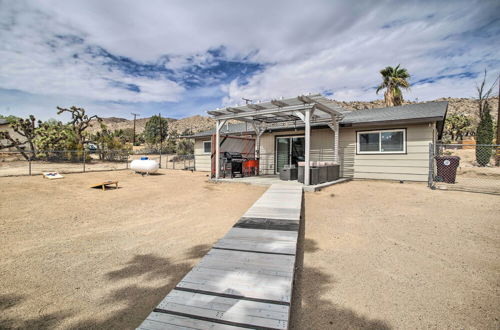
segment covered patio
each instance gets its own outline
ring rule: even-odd
[[[215,180],[228,180],[220,178],[221,164],[220,137],[221,129],[228,121],[235,120],[250,124],[255,132],[256,139],[255,148],[255,156],[256,160],[260,159],[261,144],[260,141],[262,134],[269,129],[275,129],[281,127],[292,127],[298,123],[303,123],[304,131],[304,185],[308,187],[311,183],[310,173],[311,165],[311,124],[317,124],[321,123],[327,125],[334,131],[333,152],[333,162],[339,166],[339,123],[343,117],[343,111],[338,105],[319,94],[306,96],[304,95],[294,98],[277,100],[272,100],[268,102],[256,103],[249,103],[241,106],[229,107],[206,112],[216,120],[215,145]],[[279,180],[275,175],[274,180]]]

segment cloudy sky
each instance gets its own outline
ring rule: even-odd
[[[400,64],[410,72],[412,87],[406,94],[407,99],[428,100],[443,97],[474,97],[474,87],[484,69],[488,69],[492,77],[500,73],[500,1],[274,1],[201,0],[197,1],[51,0],[36,1],[0,0],[0,114],[25,116],[32,113],[43,119],[55,117],[55,107],[77,105],[105,117],[116,116],[129,118],[132,111],[145,116],[160,112],[165,116],[180,118],[227,105],[243,103],[242,97],[261,100],[319,92],[338,100],[372,100],[384,97],[374,93],[380,78],[379,70],[386,66]]]

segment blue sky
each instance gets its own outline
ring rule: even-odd
[[[472,97],[482,71],[487,68],[491,77],[500,74],[500,1],[494,1],[273,1],[194,1],[68,0],[22,1],[0,0],[0,114],[24,116],[32,113],[43,120],[55,116],[55,106],[83,106],[92,114],[130,118],[130,111],[146,116],[156,113],[176,118],[199,114],[218,107],[243,103],[242,97],[258,100],[295,96],[308,93],[323,93],[337,100],[371,100],[383,98],[374,91],[380,80],[379,70],[386,66],[400,64],[410,72],[412,89],[404,95],[411,100],[429,100],[442,97]]]

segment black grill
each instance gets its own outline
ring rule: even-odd
[[[231,178],[238,176],[243,176],[243,162],[247,160],[238,152],[223,152],[223,174],[225,178],[227,171]]]

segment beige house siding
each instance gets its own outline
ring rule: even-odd
[[[206,141],[210,141],[210,137],[208,137],[204,139],[196,139],[195,141],[194,148],[195,166],[195,170],[198,171],[211,171],[211,154],[209,153],[205,153],[204,151],[203,142]]]
[[[260,174],[275,174],[275,138],[278,136],[283,136],[304,135],[304,130],[292,130],[290,131],[282,131],[263,134],[261,138],[261,146],[260,169]],[[334,136],[333,131],[329,128],[324,128],[320,129],[311,129],[311,161],[333,161],[333,156]]]
[[[377,179],[419,181],[427,181],[428,175],[428,153],[429,143],[435,141],[437,132],[434,123],[390,126],[371,126],[351,128],[340,128],[339,155],[341,166],[341,176],[359,179]],[[356,131],[392,129],[402,129],[406,129],[406,154],[356,154]],[[275,174],[275,140],[277,136],[283,136],[304,135],[303,130],[289,130],[262,134],[261,141],[260,174]],[[334,143],[334,132],[329,128],[311,129],[311,161],[334,161],[333,149]],[[195,158],[197,171],[211,171],[210,154],[203,154],[203,141],[208,141],[209,137],[205,139],[197,139],[195,143]]]
[[[356,179],[382,179],[397,180],[420,181],[427,181],[428,175],[428,157],[429,143],[434,141],[435,135],[435,125],[431,124],[419,124],[415,125],[381,126],[357,128],[342,128],[340,132],[340,148],[342,176],[347,177],[352,177]],[[401,128],[406,128],[406,134],[407,150],[406,154],[356,154],[356,131],[390,129],[394,129]]]

